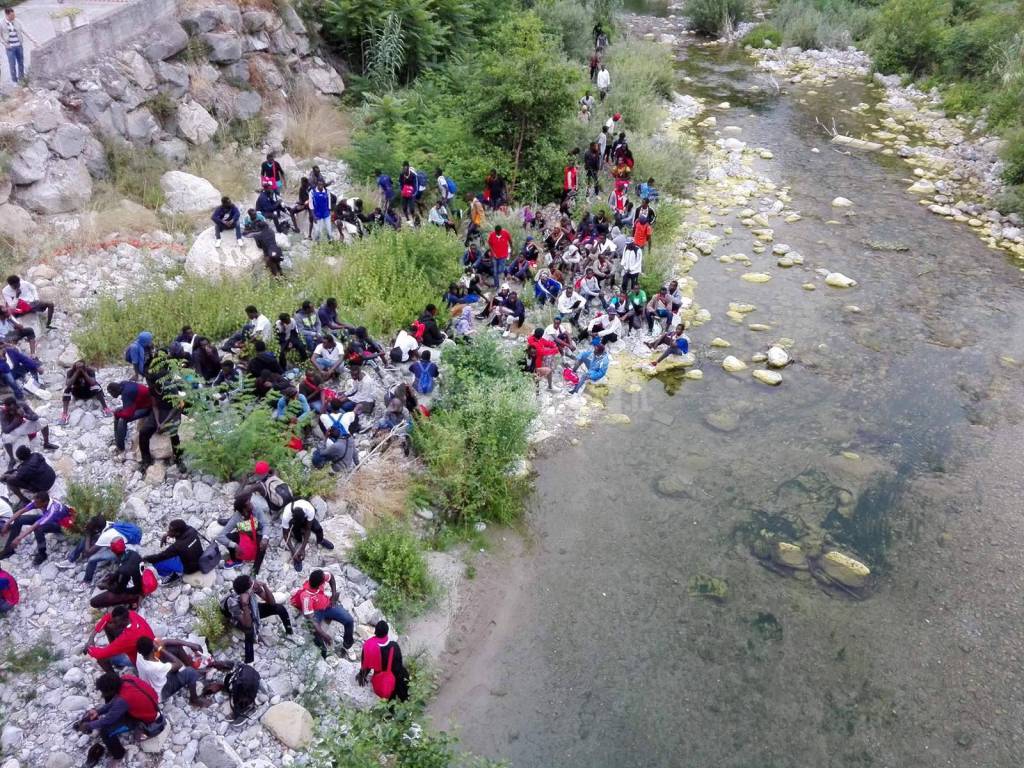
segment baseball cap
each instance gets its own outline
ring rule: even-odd
[[[124,539],[119,537],[113,540],[110,545],[110,549],[114,554],[119,555],[123,554],[126,550],[126,544]]]

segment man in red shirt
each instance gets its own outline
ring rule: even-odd
[[[137,655],[137,640],[141,637],[155,638],[154,633],[144,618],[121,604],[102,617],[93,629],[86,641],[85,653],[94,658],[105,671],[113,671],[114,665],[127,666],[135,664]],[[93,642],[97,634],[104,631],[109,643],[105,646],[94,646]]]
[[[408,689],[409,675],[403,664],[401,650],[397,642],[389,638],[389,624],[382,619],[376,624],[374,636],[365,640],[362,648],[361,667],[356,679],[360,686],[364,686],[371,674],[380,674],[386,669],[390,671],[394,677],[394,689],[387,698],[406,701],[408,697]],[[375,682],[374,691],[381,695]]]
[[[546,378],[549,391],[552,391],[552,367],[547,363],[548,358],[559,353],[559,346],[553,341],[544,337],[543,327],[537,327],[531,336],[527,339],[528,355],[532,357],[535,386],[539,391],[539,383],[541,378]]]
[[[511,237],[508,231],[503,229],[501,225],[496,225],[488,237],[488,243],[493,256],[494,270],[494,285],[496,289],[500,284],[501,275],[506,271],[506,264],[511,251]]]
[[[651,241],[652,229],[645,216],[640,216],[633,228],[633,240],[639,248],[648,248]]]
[[[300,610],[302,614],[310,623],[314,632],[314,644],[320,649],[322,657],[327,659],[328,649],[334,644],[334,637],[325,626],[332,621],[336,621],[342,624],[344,629],[342,653],[351,661],[355,661],[354,642],[354,618],[338,602],[340,595],[333,573],[325,574],[320,568],[311,572],[308,580],[291,596],[291,604]],[[326,588],[329,584],[331,594],[327,595]]]
[[[569,163],[564,169],[563,188],[563,202],[571,196],[575,196],[578,185],[578,170],[574,159],[571,159]]]

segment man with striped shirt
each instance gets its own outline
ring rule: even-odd
[[[4,10],[4,18],[0,23],[0,37],[7,55],[12,82],[17,83],[25,77],[24,56],[24,40],[27,39],[37,46],[39,43],[24,30],[20,22],[16,20],[14,8],[7,6]]]

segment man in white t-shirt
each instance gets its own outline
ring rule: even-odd
[[[296,571],[300,572],[311,533],[315,538],[318,546],[325,550],[334,550],[334,544],[325,538],[323,528],[317,520],[315,508],[309,501],[299,499],[285,506],[281,515],[282,538],[292,555],[291,560]]]
[[[261,340],[265,343],[269,343],[273,335],[273,327],[269,319],[258,311],[256,306],[250,305],[245,309],[247,321],[241,330],[232,335],[221,347],[222,351],[233,352],[235,348],[241,346],[247,339]]]
[[[391,362],[396,363],[408,362],[412,352],[416,351],[419,347],[419,343],[413,335],[403,329],[398,332],[389,355]]]
[[[137,652],[136,665],[139,678],[148,683],[159,696],[162,701],[169,699],[173,694],[187,687],[189,691],[189,702],[196,707],[204,707],[209,705],[211,701],[202,699],[198,694],[197,685],[199,673],[183,660],[190,657],[181,650],[186,648],[200,653],[204,650],[200,645],[183,640],[169,639],[155,640],[144,635],[137,640],[136,648]]]
[[[332,335],[328,334],[323,338],[322,342],[315,347],[312,358],[315,365],[329,377],[337,376],[344,362],[343,348]]]
[[[22,280],[16,275],[10,275],[2,291],[3,301],[10,314],[17,317],[32,313],[46,313],[46,328],[51,330],[54,311],[54,303],[41,301],[36,286],[30,282]]]

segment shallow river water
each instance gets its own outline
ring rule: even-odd
[[[757,768],[820,766],[1018,766],[1024,763],[1022,690],[1020,508],[1024,469],[1020,456],[1022,325],[1021,271],[1001,253],[985,248],[967,228],[932,216],[905,190],[912,180],[909,167],[897,158],[834,152],[816,118],[859,136],[873,117],[842,111],[874,95],[859,82],[772,94],[741,52],[692,45],[680,51],[680,91],[733,106],[716,114],[719,127],[739,126],[741,140],[775,154],[754,166],[789,191],[802,220],[787,225],[774,218],[775,238],[805,255],[806,267],[782,270],[770,254],[751,254],[752,237],[734,212],[714,218],[735,229],[693,268],[697,301],[714,319],[692,332],[704,380],[653,379],[639,394],[612,393],[607,408],[630,416],[629,425],[599,424],[582,432],[579,444],[543,447],[530,519],[531,547],[489,595],[485,626],[471,627],[433,710],[436,722],[455,724],[468,748],[521,767],[718,766]],[[792,538],[814,531],[870,564],[876,580],[861,602],[769,571],[750,554],[750,542],[762,528]],[[733,343],[729,353],[746,359],[780,337],[794,339],[793,362],[778,389],[721,370],[722,351],[708,346],[717,335]],[[745,268],[720,264],[715,256],[742,251],[774,279],[758,286],[739,279]],[[722,603],[689,594],[689,580],[702,575],[725,580],[729,593]],[[747,320],[772,326],[759,334],[724,317],[730,301],[757,305]],[[822,266],[857,279],[851,290],[828,289],[812,271]],[[838,194],[855,202],[850,210],[829,206]]]

